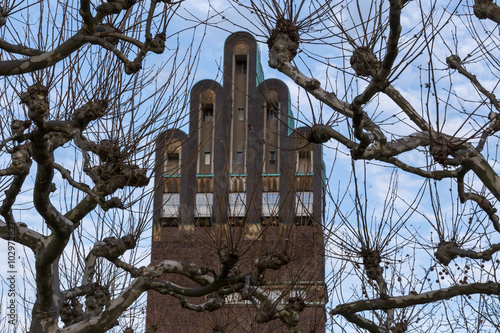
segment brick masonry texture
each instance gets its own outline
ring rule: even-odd
[[[264,228],[261,239],[250,241],[244,241],[244,227],[232,227],[223,231],[213,231],[219,227],[197,227],[192,235],[180,234],[177,227],[164,227],[160,229],[161,240],[153,242],[152,255],[153,262],[166,258],[183,261],[213,268],[220,266],[216,251],[224,244],[231,245],[239,249],[241,257],[237,265],[242,273],[251,272],[253,261],[261,255],[279,251],[290,256],[292,262],[278,271],[269,271],[266,277],[269,286],[281,286],[285,283],[290,284],[287,288],[295,290],[300,289],[307,295],[306,300],[312,303],[325,301],[325,291],[322,285],[311,283],[313,281],[322,281],[324,274],[324,252],[322,244],[323,236],[316,226],[271,226]],[[151,291],[148,295],[148,314],[147,327],[155,327],[157,333],[178,332],[212,332],[216,326],[224,328],[224,332],[288,332],[287,328],[277,319],[267,324],[259,324],[254,321],[255,311],[254,306],[232,304],[212,313],[198,313],[182,308],[178,299]],[[302,313],[299,327],[302,332],[324,332],[325,312],[323,305],[308,305]],[[173,275],[165,277],[181,285],[195,287],[187,279]],[[189,301],[195,304],[203,302],[203,299]],[[220,237],[225,237],[226,241],[222,243]]]

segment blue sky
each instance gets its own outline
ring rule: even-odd
[[[432,259],[433,246],[437,241],[433,228],[437,219],[442,219],[451,234],[453,227],[452,221],[463,213],[473,212],[475,205],[462,205],[456,201],[456,183],[448,180],[425,183],[423,179],[401,171],[395,175],[392,168],[380,163],[352,162],[347,149],[342,147],[338,151],[336,142],[327,142],[324,149],[328,188],[332,198],[328,201],[326,223],[327,229],[338,231],[337,227],[351,225],[355,228],[359,222],[352,200],[354,187],[350,169],[355,165],[366,218],[374,228],[381,223],[387,223],[384,233],[390,233],[390,229],[402,215],[404,222],[411,215],[401,232],[401,238],[393,240],[410,246],[390,254],[391,267],[387,274],[391,275],[398,270],[409,272],[414,264],[420,276],[425,275],[426,270],[435,264]],[[483,85],[491,90],[495,89],[498,82],[495,63],[487,67],[484,62],[474,60],[482,54],[474,35],[481,29],[466,31],[471,28],[466,16],[456,16],[435,40],[436,45],[433,50],[436,72],[436,90],[421,89],[429,80],[425,54],[428,50],[421,48],[423,56],[407,67],[402,76],[392,84],[420,111],[430,110],[429,116],[433,125],[439,123],[447,133],[466,136],[479,126],[472,121],[464,123],[464,114],[456,110],[477,108],[482,118],[488,114],[488,106],[481,104],[483,97],[472,88],[469,82],[457,73],[449,73],[444,60],[451,50],[466,59],[466,67],[481,77]],[[224,18],[213,17],[214,26],[198,27],[195,31],[194,44],[203,38],[203,45],[196,57],[199,61],[196,72],[191,79],[191,84],[203,79],[221,80],[220,66],[222,62],[224,40],[233,31],[244,30],[240,27],[235,27],[230,21],[236,22],[253,32],[254,28],[230,8],[226,1],[219,0],[209,2],[185,1],[178,13],[187,19],[194,17],[204,18],[208,13],[223,12]],[[261,57],[265,78],[278,78],[285,82],[290,90],[294,114],[302,121],[312,125],[312,113],[328,120],[334,113],[313,99],[310,105],[306,94],[288,78],[267,66],[267,44],[260,43]],[[361,89],[367,84],[366,80],[353,78],[348,68],[345,77],[334,68],[327,68],[326,64],[304,56],[303,58],[314,76],[325,86],[325,82],[338,89],[339,96],[348,95],[347,102],[351,99],[349,84]],[[413,33],[412,29],[422,18],[419,4],[413,1],[404,10],[402,19],[403,33],[407,33],[402,40],[411,40]],[[342,68],[341,50],[335,47],[308,44],[301,46],[314,55],[328,56],[332,65]],[[371,114],[378,114],[378,120],[393,114],[396,107],[388,98],[382,96],[370,102],[365,110]],[[412,129],[400,122],[388,122],[383,126],[395,137],[409,134]],[[343,275],[349,278],[340,289],[348,295],[361,285],[355,273]],[[412,165],[424,167],[428,162],[421,153],[407,153],[402,159]],[[180,49],[184,50],[193,43],[192,37],[193,31],[189,29],[179,37]],[[332,234],[332,241],[327,244],[332,256],[337,257],[343,254],[338,247],[338,241]],[[145,61],[145,67],[156,65],[168,56],[168,50],[163,56],[152,55]],[[389,218],[383,208],[388,194],[394,198],[393,215]],[[448,10],[439,9],[433,20],[438,25],[454,7],[450,6]],[[413,281],[394,289],[407,294],[409,286],[425,285],[430,288],[428,284]],[[436,191],[431,198],[430,187],[438,189],[440,211],[436,215],[431,202],[436,206]],[[189,26],[194,23],[180,18],[172,29]],[[24,220],[36,221],[36,215],[22,210]],[[492,159],[496,158],[496,146],[494,141],[488,148]],[[471,9],[464,3],[457,7],[460,13],[466,13]],[[330,295],[333,307],[340,298],[337,291]],[[334,124],[336,129],[348,135],[345,124]],[[338,261],[331,260],[332,272],[340,271]],[[408,211],[410,204],[419,199],[418,209]],[[489,49],[498,59],[499,51],[493,45]],[[159,84],[171,73],[160,73]],[[178,41],[174,36],[167,44],[173,47]],[[306,69],[299,61],[304,54],[298,54],[297,63],[301,69]],[[150,239],[145,237],[142,249],[147,249]],[[481,191],[478,182],[470,181],[471,186]],[[435,102],[433,91],[438,92],[439,104]],[[331,201],[346,198],[336,206]],[[70,165],[73,159],[70,153],[66,158]],[[347,272],[354,269],[347,264],[344,268]],[[137,215],[132,213],[133,221],[137,221]],[[497,33],[488,22],[486,26]],[[347,64],[350,51],[346,49]],[[29,203],[31,198],[27,197],[22,200]],[[498,171],[498,165],[494,162],[494,168]],[[431,102],[424,104],[429,96]],[[96,221],[87,221],[92,226]],[[419,235],[412,240],[417,230]],[[424,192],[419,192],[424,184]],[[465,230],[455,230],[460,234]],[[438,118],[436,110],[441,111]],[[339,207],[342,214],[336,211]],[[443,286],[449,281],[445,280]]]

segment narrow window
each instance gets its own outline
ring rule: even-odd
[[[246,56],[237,56],[235,68],[236,72],[236,74],[246,74],[247,71],[247,67]]]
[[[211,165],[211,153],[210,151],[206,151],[204,157],[204,164],[208,166],[209,165]]]
[[[203,107],[203,121],[208,122],[206,121],[211,121],[213,116],[214,111],[214,107],[212,103],[208,103],[210,104],[205,104]]]
[[[179,175],[181,167],[180,162],[181,148],[181,144],[178,140],[174,140],[167,145],[165,155],[166,155],[165,172],[166,176],[170,176]]]
[[[170,153],[172,154],[168,154],[165,169],[166,174],[169,175],[176,175],[180,174],[180,158],[178,153]]]
[[[298,152],[297,171],[299,173],[305,174],[313,172],[312,171],[311,164],[311,151],[307,150],[303,150]]]
[[[274,150],[270,150],[269,153],[269,164],[272,165],[276,165],[276,151]]]
[[[278,120],[279,118],[279,110],[277,105],[275,104],[269,104],[266,108],[266,114],[267,120]]]
[[[245,108],[243,107],[239,107],[238,110],[238,121],[244,121],[245,119]]]
[[[241,151],[237,151],[236,154],[236,164],[238,165],[242,165],[243,163],[243,152]]]

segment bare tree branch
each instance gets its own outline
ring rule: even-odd
[[[478,283],[459,285],[434,291],[419,294],[396,297],[385,299],[362,300],[339,305],[329,312],[332,315],[341,314],[352,314],[358,312],[369,310],[396,309],[427,303],[434,301],[438,301],[462,295],[482,294],[493,295],[497,295],[500,293],[499,284],[491,282],[492,283]]]

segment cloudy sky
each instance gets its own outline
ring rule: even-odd
[[[478,120],[487,116],[490,110],[488,105],[483,105],[483,96],[475,90],[467,80],[447,68],[445,58],[452,53],[458,54],[465,62],[467,69],[480,77],[483,85],[493,92],[498,82],[497,71],[499,66],[494,62],[483,61],[485,50],[492,53],[492,58],[499,58],[499,48],[495,46],[495,39],[483,31],[494,31],[495,37],[499,31],[492,24],[474,21],[469,15],[472,8],[468,2],[449,1],[446,8],[437,6],[432,17],[428,14],[432,3],[412,1],[403,11],[401,49],[397,62],[399,66],[392,83],[413,106],[426,117],[435,128],[458,137],[473,137],[482,124]],[[451,222],[465,210],[472,210],[473,205],[462,205],[456,201],[456,183],[446,180],[434,183],[401,171],[396,172],[386,165],[352,160],[347,149],[329,141],[324,147],[324,158],[328,183],[326,227],[328,232],[342,225],[357,228],[360,218],[353,203],[356,193],[351,169],[355,165],[358,193],[365,217],[376,232],[378,226],[386,223],[385,233],[405,222],[401,235],[407,238],[419,233],[419,240],[428,244],[417,249],[423,253],[432,253],[433,231],[437,218],[448,223],[449,232],[458,232]],[[239,13],[226,1],[188,1],[179,8],[175,24],[171,24],[172,37],[167,41],[167,47],[179,47],[181,52],[201,42],[201,49],[191,54],[198,64],[191,83],[204,79],[222,80],[221,69],[224,41],[234,31],[247,30],[256,35],[259,42],[265,78],[279,78],[287,84],[291,95],[293,111],[299,121],[313,125],[313,116],[324,121],[333,119],[329,124],[346,136],[350,135],[345,121],[335,121],[336,113],[309,97],[287,77],[267,66],[268,52],[263,30],[253,13]],[[365,79],[355,77],[348,65],[353,46],[346,42],[338,45],[340,31],[333,17],[324,17],[323,21],[318,21],[309,35],[323,36],[330,45],[312,43],[302,44],[296,63],[299,68],[317,78],[320,82],[348,102],[368,84]],[[366,111],[381,123],[392,139],[409,134],[415,129],[400,115],[394,102],[382,95],[369,102]],[[351,17],[344,11],[334,15],[348,27],[363,21],[358,17],[369,15],[371,8],[362,5]],[[408,253],[391,254],[394,262],[410,252],[411,260],[399,260],[402,263],[414,262],[424,272],[432,263],[428,255],[422,260],[412,252],[417,246],[413,242]],[[423,153],[408,153],[401,159],[411,165],[423,167],[428,164]],[[162,56],[153,55],[146,59],[145,69],[151,68],[168,56],[168,51]],[[349,31],[358,44],[363,44],[364,30],[359,25],[357,29]],[[379,36],[374,46],[377,55],[384,56],[383,37]],[[341,255],[335,240],[327,244],[333,257]],[[37,217],[19,207],[24,219],[31,220]],[[492,159],[496,158],[496,144],[494,141],[488,148]],[[210,22],[209,26],[199,26],[194,30],[188,28],[206,19]],[[427,22],[426,35],[418,35],[423,21]],[[432,36],[432,49],[421,41]],[[393,199],[393,207],[384,206],[388,197]],[[159,81],[168,77],[170,73],[161,72]],[[334,306],[338,296],[332,293],[331,301]],[[184,28],[188,29],[178,36],[175,32]],[[469,186],[481,190],[472,180]],[[351,287],[349,283],[343,286],[347,292]],[[72,160],[72,156],[66,156],[69,164]],[[353,278],[352,287],[359,283]],[[492,163],[498,173],[499,165]],[[439,205],[435,202],[439,192]],[[5,272],[5,263],[0,263]],[[32,202],[27,196],[25,202]],[[414,209],[416,201],[419,209]],[[327,26],[335,27],[328,31]]]

